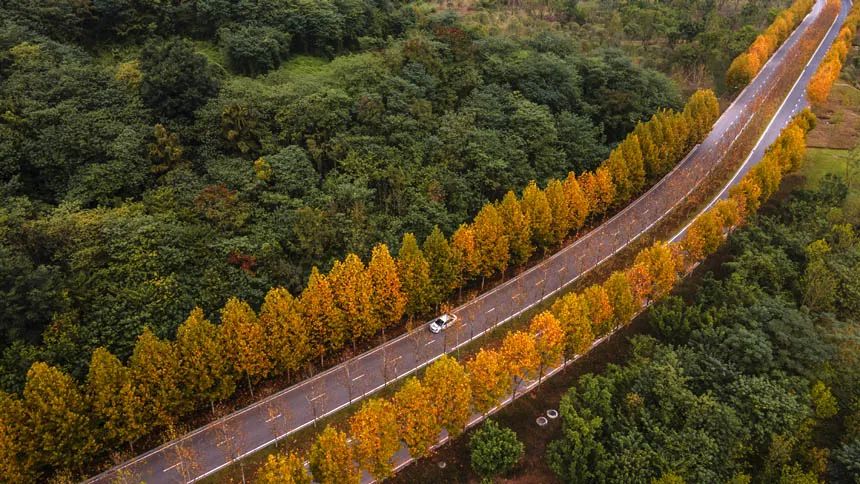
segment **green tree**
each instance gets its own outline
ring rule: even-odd
[[[165,118],[191,118],[196,109],[219,92],[219,84],[213,75],[205,57],[195,52],[191,44],[187,41],[175,38],[166,42],[152,41],[144,47],[140,57],[141,69],[143,77],[140,87],[141,98],[146,105]]]
[[[524,445],[517,437],[516,433],[508,428],[502,428],[492,420],[487,420],[471,437],[469,443],[471,464],[472,468],[477,474],[487,477],[505,474],[514,468],[524,455]]]

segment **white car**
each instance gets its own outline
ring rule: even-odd
[[[440,316],[429,322],[429,329],[431,333],[438,334],[443,330],[449,327],[457,320],[457,316],[452,314],[444,314]]]

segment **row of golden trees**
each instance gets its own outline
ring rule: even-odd
[[[199,308],[193,310],[173,341],[162,340],[147,330],[140,336],[127,365],[103,348],[94,352],[86,382],[81,386],[60,369],[38,362],[30,368],[22,397],[0,393],[0,474],[10,482],[29,482],[57,469],[80,470],[89,457],[100,450],[135,441],[155,429],[171,427],[177,418],[198,407],[232,395],[238,380],[251,382],[272,374],[295,370],[338,337],[341,342],[377,330],[407,309],[410,279],[417,271],[432,288],[431,265],[438,253],[428,249],[448,242],[437,230],[425,240],[423,252],[413,237],[407,234],[396,261],[382,244],[376,247],[366,267],[352,254],[325,275],[315,271],[307,288],[298,299],[282,288],[272,288],[258,314],[245,302],[233,298],[221,309],[220,324],[209,322]],[[543,369],[556,364],[563,355],[582,354],[598,337],[627,322],[642,305],[669,292],[682,270],[716,249],[725,233],[776,191],[783,175],[799,166],[805,147],[805,136],[815,119],[806,111],[786,128],[759,164],[723,200],[693,223],[681,244],[657,244],[641,252],[630,269],[614,273],[604,284],[592,286],[580,293],[567,295],[532,321],[529,331],[509,333],[499,349],[482,350],[464,366],[447,357],[430,366],[423,380],[410,379],[391,401],[369,401],[349,424],[354,442],[347,454],[331,449],[346,437],[331,428],[322,433],[310,456],[315,475],[322,482],[346,482],[338,472],[355,473],[353,460],[376,476],[390,472],[389,459],[402,438],[414,456],[425,455],[443,427],[453,434],[460,432],[472,411],[486,412],[511,390],[515,381],[543,374]],[[353,324],[334,330],[330,321],[351,323],[361,316],[373,331]],[[273,465],[286,465],[296,459],[278,457]],[[523,199],[528,200],[538,188],[527,187]],[[449,246],[458,246],[456,234]]]
[[[717,99],[710,90],[693,93],[682,112],[658,111],[648,122],[641,122],[597,170],[550,181],[543,190],[533,182],[523,190],[521,198],[511,191],[499,202],[485,204],[470,224],[463,224],[448,238],[436,227],[420,246],[414,234],[405,234],[395,259],[384,244],[375,246],[367,265],[354,253],[335,263],[327,274],[313,268],[306,287],[297,298],[281,287],[270,289],[258,313],[246,302],[232,297],[219,312],[220,325],[209,321],[200,307],[192,310],[172,341],[161,339],[147,329],[139,336],[130,359],[125,364],[103,347],[93,352],[87,379],[81,387],[60,369],[37,362],[28,373],[23,402],[11,396],[2,396],[9,406],[26,408],[13,435],[40,435],[57,439],[56,443],[27,438],[9,448],[17,456],[10,461],[26,470],[25,475],[44,476],[57,469],[80,469],[98,451],[131,444],[154,431],[168,429],[187,413],[233,395],[238,381],[245,381],[253,393],[253,384],[266,377],[295,373],[314,361],[371,336],[407,316],[419,315],[447,300],[453,292],[474,280],[492,277],[528,262],[534,254],[553,250],[584,226],[587,220],[601,217],[612,208],[621,206],[667,172],[707,134],[720,113]],[[51,388],[52,397],[70,403],[67,407],[30,406],[28,395],[34,387]]]
[[[527,331],[509,332],[497,349],[482,349],[463,365],[446,355],[429,367],[422,379],[411,377],[391,399],[368,399],[348,421],[346,432],[329,426],[318,436],[308,455],[313,480],[322,483],[359,483],[362,468],[378,480],[393,475],[392,458],[404,442],[411,456],[418,458],[428,455],[444,428],[452,437],[462,433],[474,413],[485,414],[514,392],[518,383],[530,378],[541,378],[545,369],[557,366],[566,355],[584,354],[592,347],[596,339],[629,322],[636,312],[651,302],[668,294],[680,276],[694,264],[716,250],[728,232],[754,211],[775,192],[785,174],[798,168],[805,152],[806,133],[814,126],[815,118],[809,111],[804,111],[784,130],[759,163],[731,191],[729,197],[719,202],[695,220],[680,243],[657,243],[641,251],[630,268],[613,273],[602,285],[593,285],[578,293],[569,293],[555,302],[550,311],[534,316]],[[311,477],[305,470],[302,458],[294,453],[289,455],[271,455],[258,474],[259,483],[311,483]]]
[[[766,30],[757,37],[747,50],[735,58],[727,71],[726,80],[728,87],[733,90],[738,90],[748,85],[755,76],[777,49],[790,35],[812,8],[815,0],[795,0],[790,7],[780,12]]]
[[[855,3],[844,23],[837,38],[826,55],[818,69],[811,79],[807,87],[808,98],[813,103],[823,103],[827,101],[833,85],[838,78],[854,41],[857,27],[860,22],[860,3]]]

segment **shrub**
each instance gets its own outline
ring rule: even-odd
[[[262,27],[251,25],[244,25],[221,29],[219,33],[219,42],[222,47],[230,69],[236,73],[254,76],[265,73],[280,66],[281,62],[288,56],[291,37],[289,34],[270,27]]]
[[[524,444],[518,440],[516,433],[508,428],[503,428],[493,421],[489,419],[483,426],[474,433],[469,442],[471,454],[471,464],[474,471],[483,476],[490,476],[503,474],[509,471],[518,463],[524,452]]]

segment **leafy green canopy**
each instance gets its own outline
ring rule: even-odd
[[[752,471],[755,482],[798,482],[791,478],[830,476],[834,482],[849,482],[859,476],[856,464],[858,404],[860,400],[860,367],[856,366],[860,345],[858,274],[860,267],[860,245],[850,226],[843,225],[834,209],[845,195],[844,185],[831,179],[819,192],[800,192],[773,216],[763,216],[730,238],[728,254],[718,277],[706,277],[690,302],[672,296],[649,312],[650,319],[660,338],[672,345],[650,337],[636,337],[631,361],[599,375],[585,375],[562,399],[563,437],[552,443],[547,454],[550,466],[566,482],[649,482],[674,474],[688,482],[728,482]],[[827,277],[835,296],[825,311],[811,309],[807,296],[823,277]],[[809,270],[818,263],[827,265],[827,272]],[[829,251],[810,249],[824,245],[830,247]],[[826,459],[828,446],[833,459]]]

